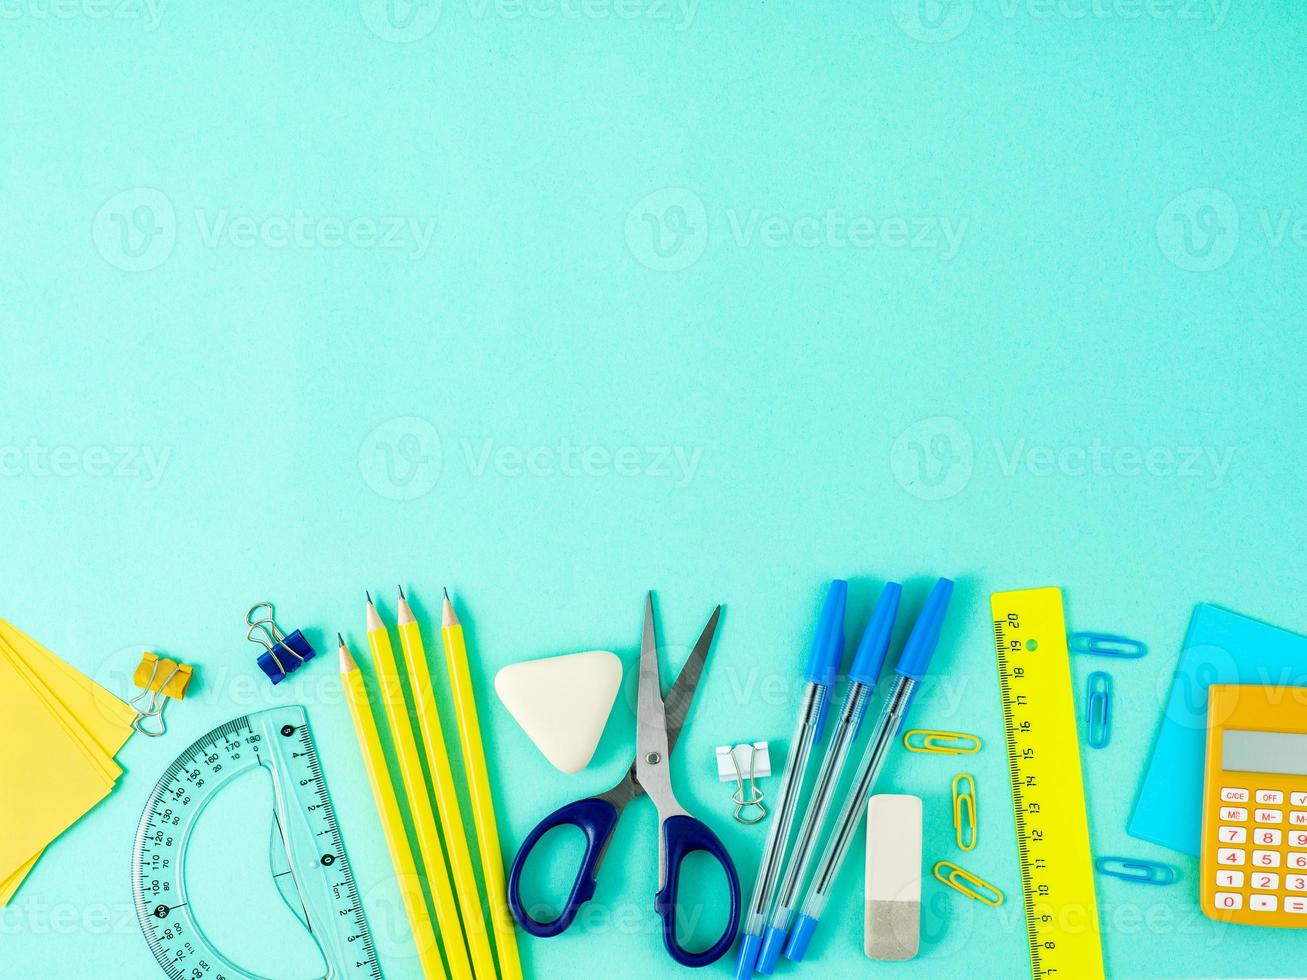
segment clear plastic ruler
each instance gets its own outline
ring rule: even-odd
[[[175,980],[266,980],[238,966],[237,960],[210,941],[190,904],[185,870],[196,821],[209,803],[234,780],[262,766],[273,782],[274,811],[271,815],[270,869],[283,900],[311,934],[329,969],[322,980],[379,980],[382,974],[303,706],[270,708],[234,719],[199,738],[173,762],[150,794],[138,828],[133,851],[133,889],[138,918],[150,947],[166,975]]]

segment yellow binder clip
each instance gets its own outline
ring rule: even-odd
[[[1000,906],[1006,898],[1000,889],[951,862],[941,861],[934,866],[933,874],[936,879],[964,895],[990,906]]]
[[[915,752],[946,754],[973,754],[979,751],[982,746],[981,740],[978,736],[966,733],[913,729],[903,735],[903,744],[907,750]]]
[[[978,838],[976,789],[973,777],[965,772],[954,777],[952,784],[953,820],[958,848],[964,851],[969,851],[975,848]]]
[[[149,738],[163,735],[167,729],[162,715],[168,699],[182,700],[193,674],[193,667],[165,658],[161,658],[155,653],[145,652],[132,677],[135,684],[143,691],[128,703],[138,712],[132,722],[133,729]]]

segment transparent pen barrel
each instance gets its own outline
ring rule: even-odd
[[[812,865],[820,835],[836,791],[845,761],[867,709],[872,691],[870,687],[854,681],[847,695],[820,770],[794,846],[790,862],[781,886],[777,908],[771,919],[771,926],[782,931],[788,930],[795,907],[798,903],[802,886]]]
[[[896,685],[887,700],[862,757],[854,784],[850,788],[835,822],[833,833],[821,858],[801,910],[803,915],[814,920],[820,919],[848,848],[862,820],[866,801],[892,744],[898,734],[899,724],[905,714],[916,680],[901,676],[896,676]]]
[[[823,685],[808,682],[805,686],[799,717],[790,743],[791,751],[784,768],[769,832],[763,847],[761,860],[752,895],[744,917],[744,933],[760,937],[766,924],[766,916],[773,897],[802,785],[807,762],[817,735],[818,723],[829,696],[829,689]]]

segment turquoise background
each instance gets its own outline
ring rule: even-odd
[[[1177,862],[1183,881],[1163,890],[1100,880],[1106,962],[1115,977],[1275,976],[1301,969],[1300,934],[1213,925],[1196,912],[1194,863],[1127,838],[1123,830],[1191,607],[1204,600],[1302,631],[1307,582],[1301,551],[1307,125],[1303,10],[1290,3],[1048,0],[667,6],[660,0],[380,3],[135,5],[115,0],[12,0],[0,7],[0,503],[0,613],[118,692],[144,647],[199,665],[194,694],[170,709],[168,737],[128,743],[120,788],[57,844],[0,919],[0,977],[157,976],[131,909],[129,847],[146,794],[190,739],[241,713],[283,703],[306,704],[389,977],[418,975],[333,664],[315,662],[275,691],[255,672],[241,617],[264,597],[320,645],[339,628],[362,647],[363,590],[410,586],[425,619],[448,584],[466,612],[506,855],[550,808],[612,784],[630,758],[634,672],[590,768],[571,778],[551,769],[492,697],[494,670],[525,658],[607,646],[634,664],[643,588],[658,588],[670,666],[719,600],[728,612],[673,770],[682,803],[717,827],[750,883],[764,830],[731,822],[728,787],[711,777],[715,744],[766,737],[782,757],[796,706],[795,674],[828,577],[854,578],[849,636],[857,636],[883,579],[903,579],[910,613],[937,574],[959,583],[916,725],[979,732],[980,846],[960,862],[1007,890],[1008,904],[989,910],[926,881],[923,953],[886,976],[1022,976],[1028,967],[986,597],[993,589],[1063,585],[1072,628],[1114,630],[1149,642],[1149,658],[1119,666],[1113,743],[1084,757],[1095,850]],[[654,809],[640,803],[621,821],[587,928],[520,945],[529,977],[675,971],[656,936]],[[267,801],[230,808],[209,839],[250,908],[211,907],[251,963],[276,976],[309,976],[312,962],[264,876]],[[879,787],[926,798],[927,859],[955,858],[947,799],[957,760],[895,754]],[[863,974],[861,837],[811,953],[826,976]]]

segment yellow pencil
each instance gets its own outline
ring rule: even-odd
[[[420,629],[401,586],[399,590],[397,626],[414,698],[439,818],[475,972],[479,980],[494,980],[496,974],[493,955],[479,895],[474,865],[469,847],[448,752],[435,701],[430,672]]]
[[[460,729],[462,753],[474,815],[474,823],[489,902],[501,973],[504,980],[521,980],[522,974],[515,933],[515,925],[507,906],[506,884],[494,812],[493,798],[486,765],[462,628],[446,590],[442,610],[442,634],[458,724]]]
[[[446,980],[447,976],[440,957],[439,949],[404,826],[395,790],[390,778],[362,674],[338,633],[340,668],[344,689],[390,856],[417,949],[423,975],[426,980]]]
[[[403,783],[428,882],[430,886],[446,960],[453,980],[473,980],[453,893],[409,717],[408,708],[388,632],[368,594],[366,610],[368,635]]]

